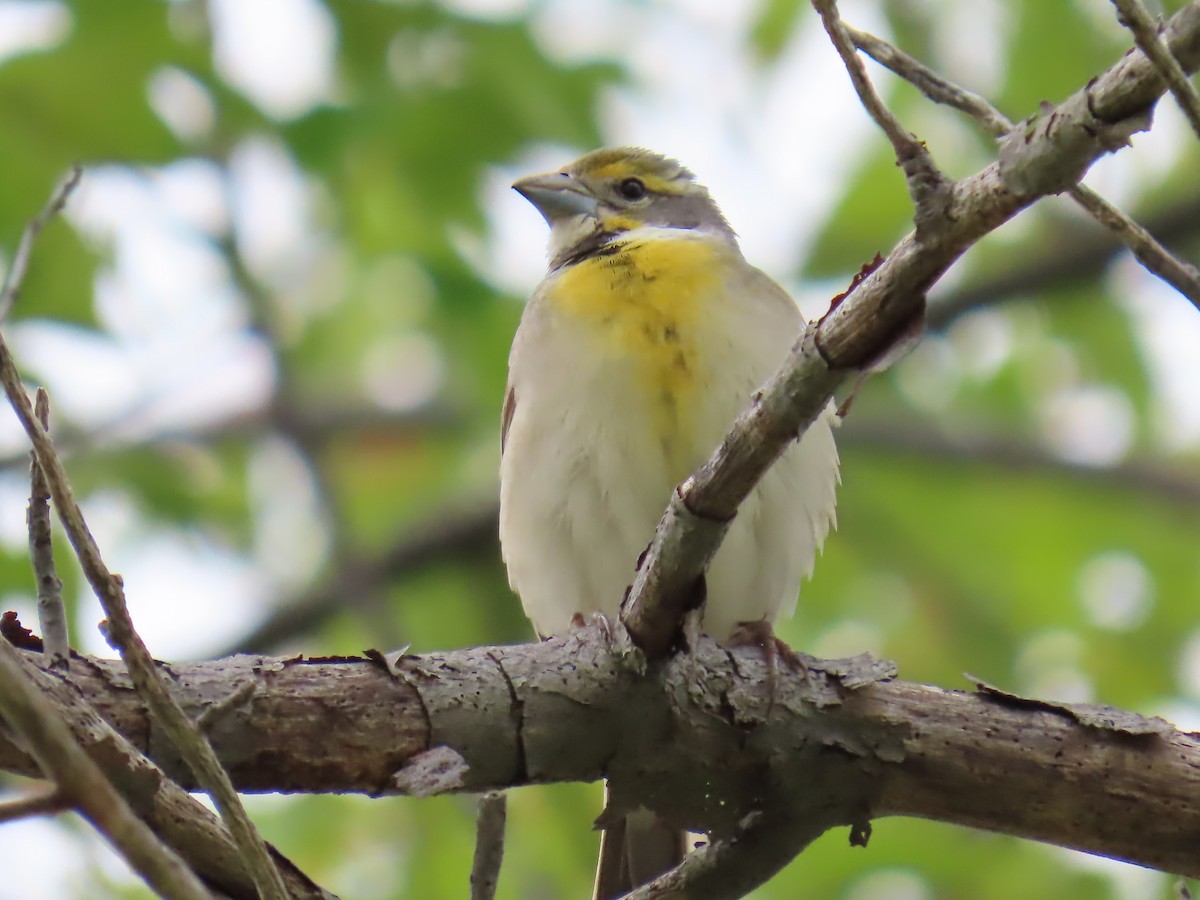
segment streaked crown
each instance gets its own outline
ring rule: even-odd
[[[735,245],[735,235],[706,188],[695,180],[693,173],[677,161],[645,149],[624,147],[594,150],[557,172],[520,179],[513,187],[538,208],[552,228],[551,243],[552,266],[593,251],[626,232],[645,226],[704,231]]]

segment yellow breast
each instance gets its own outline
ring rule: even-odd
[[[562,271],[549,299],[558,310],[581,320],[594,332],[600,350],[634,374],[634,384],[642,387],[670,468],[683,478],[693,465],[695,451],[689,438],[694,432],[694,418],[704,377],[704,344],[713,305],[720,297],[724,248],[709,240],[686,237],[650,238],[634,236]]]

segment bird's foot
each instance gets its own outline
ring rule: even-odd
[[[775,634],[771,623],[766,618],[758,620],[738,623],[727,642],[731,646],[756,646],[762,650],[767,671],[768,696],[768,715],[773,707],[779,682],[779,663],[781,659],[794,672],[798,672],[807,684],[811,680],[810,670],[803,656],[793,649]]]
[[[571,631],[583,630],[593,625],[597,626],[604,637],[607,644],[612,645],[614,634],[612,624],[604,613],[597,611],[585,617],[582,613],[576,612],[572,615],[569,625]]]

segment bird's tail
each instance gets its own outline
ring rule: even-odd
[[[615,900],[676,866],[682,861],[686,848],[687,832],[664,826],[650,810],[640,809],[629,813],[606,827],[602,833],[593,900]],[[608,789],[606,784],[605,799],[607,809]]]

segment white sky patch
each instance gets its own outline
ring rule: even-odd
[[[224,259],[212,244],[211,235],[227,231],[229,218],[223,180],[210,162],[184,159],[163,169],[140,171],[111,165],[88,171],[66,214],[87,238],[111,249],[111,263],[99,271],[96,284],[96,313],[108,332],[103,336],[50,323],[24,321],[13,328],[22,362],[44,376],[60,409],[82,424],[132,436],[221,420],[263,406],[274,389],[274,365],[260,341],[246,331],[246,312],[232,285]]]
[[[283,145],[275,139],[263,136],[246,140],[232,153],[231,162],[233,210],[238,246],[248,265],[259,277],[278,279],[295,272],[310,245],[310,226],[312,194],[304,175]]]
[[[528,12],[533,5],[532,0],[441,0],[441,5],[451,11],[463,15],[486,20],[508,20],[519,16]]]
[[[1182,691],[1193,699],[1200,701],[1200,630],[1192,632],[1184,642],[1177,666],[1179,686]]]
[[[1073,868],[1098,874],[1108,878],[1113,888],[1113,896],[1119,900],[1140,900],[1168,895],[1168,886],[1176,877],[1129,863],[1046,844],[1031,844],[1041,852],[1052,854],[1056,859]]]
[[[65,4],[54,0],[8,0],[0,3],[0,63],[7,59],[26,53],[51,49],[60,44],[69,34],[74,18]]]
[[[934,68],[951,81],[983,96],[1000,88],[1007,71],[1007,61],[1004,51],[1008,44],[1013,23],[1012,5],[995,0],[974,0],[969,3],[939,3],[928,11],[926,20],[935,26],[932,31],[935,59]]]
[[[855,879],[848,887],[842,896],[847,900],[932,900],[934,894],[930,883],[915,870],[901,868],[889,868],[870,872]]]
[[[1018,649],[1014,661],[1014,669],[1020,683],[1020,690],[1025,694],[1066,702],[1090,702],[1095,689],[1080,667],[1084,644],[1082,637],[1077,633],[1061,629],[1052,629],[1031,634]]]
[[[147,85],[147,95],[151,107],[177,138],[183,141],[197,141],[210,133],[215,121],[216,110],[212,99],[206,87],[188,73],[176,67],[167,66],[161,68],[151,75]]]
[[[1090,384],[1053,391],[1038,405],[1043,433],[1052,448],[1065,459],[1088,465],[1110,465],[1119,462],[1128,454],[1133,442],[1135,421],[1132,403],[1123,390],[1110,386]]]
[[[1117,262],[1110,275],[1115,291],[1130,314],[1149,374],[1153,391],[1155,429],[1169,451],[1181,451],[1200,446],[1200,405],[1196,399],[1196,387],[1200,382],[1200,314],[1190,302],[1171,287],[1148,273],[1129,256]]]
[[[128,606],[138,632],[156,657],[175,660],[202,658],[231,644],[265,611],[266,584],[257,566],[233,555],[198,532],[178,531],[140,521],[107,535],[102,516],[88,516],[109,567],[123,575]],[[107,657],[113,654],[96,629],[83,627],[83,651]],[[104,617],[98,602],[89,591],[84,595],[79,622],[93,624]]]
[[[396,411],[414,410],[433,399],[443,383],[445,367],[444,356],[438,343],[422,332],[411,331],[387,336],[372,342],[361,360],[361,378],[364,391],[371,400],[385,409]]]
[[[1080,602],[1090,621],[1096,626],[1115,631],[1131,630],[1143,622],[1152,608],[1154,597],[1154,584],[1151,574],[1137,556],[1127,551],[1107,551],[1093,557],[1085,562],[1078,573],[1077,589]]]
[[[214,238],[225,237],[231,226],[231,212],[227,195],[224,172],[216,162],[202,158],[184,158],[149,173],[150,180],[157,192],[157,198],[167,216],[181,225]]]
[[[214,35],[214,64],[223,78],[242,92],[268,115],[280,119],[300,117],[332,94],[336,41],[335,24],[329,11],[316,0],[210,0],[209,9]]]
[[[270,579],[279,592],[293,591],[310,582],[323,564],[330,550],[327,528],[321,513],[317,487],[308,465],[291,444],[277,438],[267,438],[259,443],[252,455],[248,471],[248,485],[251,509],[256,511],[254,526],[254,553],[256,569]],[[242,618],[241,627],[245,632],[248,619]]]

